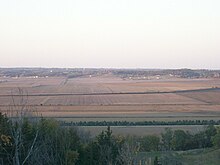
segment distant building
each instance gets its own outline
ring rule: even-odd
[[[219,78],[220,77],[220,73],[214,73],[214,78]]]

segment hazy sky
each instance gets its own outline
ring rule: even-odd
[[[0,0],[0,67],[16,67],[20,66],[49,67],[96,67],[139,68],[197,68],[220,69],[220,0]]]

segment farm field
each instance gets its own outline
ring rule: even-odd
[[[111,75],[91,76],[86,76],[75,78],[58,77],[32,78],[28,77],[12,78],[0,78],[0,110],[3,112],[9,112],[13,103],[17,104],[21,101],[21,97],[18,92],[18,88],[22,89],[24,93],[23,99],[27,100],[27,104],[31,110],[36,111],[38,115],[46,117],[51,117],[67,121],[113,121],[117,120],[124,121],[133,121],[156,120],[168,121],[181,120],[220,120],[220,79],[216,79],[212,78],[208,79],[188,79],[178,78],[158,80],[134,80],[124,79]]]
[[[156,135],[160,136],[162,132],[163,134],[165,130],[165,128],[169,128],[174,131],[177,130],[181,130],[188,131],[193,134],[195,134],[204,130],[205,128],[205,126],[197,125],[192,125],[194,126],[187,125],[189,126],[112,126],[111,129],[114,135],[133,136],[141,136],[152,135]],[[106,127],[104,126],[80,126],[79,128],[87,132],[90,132],[90,135],[93,137],[97,136],[101,132],[106,130]]]

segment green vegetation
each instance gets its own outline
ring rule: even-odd
[[[56,120],[46,119],[41,119],[37,121],[32,121],[27,118],[19,118],[11,121],[5,116],[0,113],[0,160],[5,164],[11,164],[15,165],[28,164],[33,165],[37,164],[50,165],[87,165],[106,165],[115,164],[122,165],[127,163],[132,160],[132,151],[127,152],[128,150],[124,137],[113,136],[110,127],[105,131],[101,132],[97,137],[93,139],[83,132],[73,127],[61,127]],[[128,158],[127,154],[130,153]]]
[[[220,150],[208,149],[199,149],[201,150],[197,150],[184,152],[179,156],[181,161],[183,165],[192,165],[196,164],[207,165],[218,165],[220,161],[220,156],[219,158],[220,152]]]
[[[175,130],[167,129],[159,136],[154,135],[144,136],[128,136],[126,137],[113,135],[109,125],[106,130],[101,132],[96,138],[91,138],[88,133],[74,127],[62,127],[59,122],[55,120],[42,118],[35,121],[30,118],[22,117],[11,120],[0,113],[0,161],[5,164],[20,165],[24,164],[31,165],[39,164],[46,165],[114,165],[136,165],[141,163],[170,165],[175,164],[205,164],[217,164],[219,161],[220,145],[220,128],[212,125],[207,126],[205,130],[195,134],[191,134],[188,132],[181,130]]]
[[[140,162],[146,162],[151,165],[157,164],[168,165],[193,165],[197,164],[202,165],[219,165],[220,159],[219,154],[220,156],[220,150],[218,149],[209,148],[207,149],[198,149],[186,151],[171,151],[161,152],[163,151],[155,152],[139,153],[137,157],[139,163]]]
[[[60,121],[60,124],[63,126],[145,126],[162,125],[220,125],[220,120],[217,121],[213,120],[178,120],[176,121],[139,121],[135,122],[123,121],[88,121],[72,122]]]
[[[220,148],[220,129],[218,126],[216,133],[212,135],[214,135],[212,138],[212,139],[214,146],[217,146],[215,147]]]

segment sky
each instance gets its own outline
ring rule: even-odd
[[[0,0],[0,67],[61,67],[82,68],[86,67],[93,68],[165,68],[220,69],[220,0]]]

